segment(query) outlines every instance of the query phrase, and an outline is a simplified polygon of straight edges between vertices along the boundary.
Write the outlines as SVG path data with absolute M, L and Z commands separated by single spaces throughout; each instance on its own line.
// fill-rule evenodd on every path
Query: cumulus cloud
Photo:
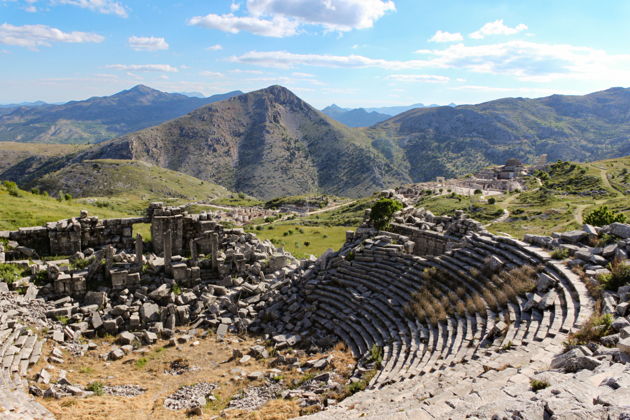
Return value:
M 170 65 L 164 64 L 112 64 L 105 67 L 118 70 L 128 71 L 145 72 L 169 72 L 171 73 L 178 72 L 177 68 Z
M 412 82 L 435 83 L 445 83 L 450 81 L 450 77 L 438 75 L 416 74 L 391 74 L 386 77 L 387 79 L 396 81 L 405 82 Z
M 202 26 L 211 29 L 215 29 L 235 34 L 244 31 L 257 35 L 271 37 L 284 37 L 296 35 L 297 31 L 298 23 L 280 16 L 277 16 L 270 20 L 249 16 L 241 17 L 231 14 L 223 15 L 209 14 L 205 16 L 197 16 L 190 19 L 188 23 L 191 25 Z
M 103 41 L 104 37 L 94 33 L 80 32 L 76 31 L 72 32 L 64 32 L 56 28 L 44 25 L 30 25 L 16 26 L 5 23 L 0 25 L 0 43 L 4 44 L 24 47 L 32 49 L 36 49 L 43 46 L 50 47 L 54 42 L 77 43 L 98 43 Z
M 442 43 L 449 42 L 454 42 L 461 41 L 464 39 L 461 33 L 451 33 L 439 30 L 427 41 L 432 42 Z
M 328 30 L 347 31 L 354 29 L 363 29 L 372 27 L 375 21 L 381 18 L 385 13 L 396 10 L 394 2 L 389 0 L 268 0 L 248 0 L 247 5 L 249 11 L 255 16 L 273 16 L 278 15 L 296 19 L 303 23 L 324 25 Z
M 169 46 L 165 39 L 160 37 L 141 37 L 133 36 L 128 39 L 128 43 L 131 48 L 137 51 L 147 51 L 168 50 Z
M 504 24 L 503 20 L 500 19 L 493 22 L 489 22 L 482 26 L 479 30 L 474 32 L 469 35 L 470 38 L 475 39 L 482 39 L 487 36 L 496 35 L 513 35 L 528 29 L 527 25 L 521 23 L 514 27 L 510 27 Z
M 240 8 L 240 4 L 235 2 L 233 2 L 230 4 L 230 8 L 231 12 L 235 12 L 239 10 Z
M 219 51 L 223 49 L 222 45 L 218 44 L 215 44 L 215 45 L 210 46 L 206 48 L 206 50 L 211 51 Z
M 322 25 L 326 30 L 335 31 L 349 31 L 355 29 L 371 28 L 376 20 L 380 19 L 385 13 L 396 10 L 393 0 L 247 0 L 247 6 L 248 16 L 237 16 L 232 13 L 223 15 L 211 14 L 204 16 L 195 16 L 189 20 L 189 24 L 202 26 L 231 33 L 237 33 L 244 31 L 262 36 L 275 37 L 286 37 L 296 35 L 301 25 Z M 231 11 L 235 13 L 238 9 L 232 2 Z
M 55 0 L 55 3 L 60 4 L 72 5 L 104 14 L 112 14 L 124 18 L 128 17 L 127 8 L 122 4 L 118 2 L 110 0 Z

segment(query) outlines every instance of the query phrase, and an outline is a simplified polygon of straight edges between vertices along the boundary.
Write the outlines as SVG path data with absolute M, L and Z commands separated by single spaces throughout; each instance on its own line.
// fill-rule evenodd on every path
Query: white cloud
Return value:
M 250 16 L 244 17 L 239 17 L 231 14 L 223 15 L 209 14 L 205 16 L 197 16 L 190 19 L 188 23 L 191 25 L 202 26 L 211 29 L 217 29 L 222 31 L 236 34 L 242 31 L 250 32 L 256 35 L 271 37 L 284 37 L 296 35 L 298 23 L 280 16 L 277 16 L 270 20 L 262 19 Z
M 474 46 L 466 46 L 462 44 L 453 45 L 443 50 L 420 50 L 419 52 L 430 56 L 430 61 L 433 66 L 443 68 L 458 68 L 480 73 L 514 76 L 521 81 L 531 81 L 546 82 L 560 78 L 593 79 L 611 78 L 610 83 L 630 82 L 630 73 L 626 70 L 630 65 L 630 54 L 610 54 L 603 50 L 563 44 L 548 44 L 525 41 L 511 41 L 503 43 Z
M 131 36 L 128 40 L 129 46 L 133 49 L 137 51 L 147 51 L 168 50 L 169 46 L 165 39 L 160 37 L 143 37 Z
M 566 78 L 585 80 L 605 80 L 609 84 L 630 85 L 630 54 L 610 54 L 603 50 L 563 44 L 548 44 L 525 41 L 511 41 L 503 43 L 472 46 L 461 44 L 452 45 L 443 49 L 416 51 L 426 56 L 421 59 L 411 60 L 388 60 L 355 55 L 300 54 L 283 51 L 250 51 L 239 56 L 230 57 L 228 61 L 252 65 L 280 68 L 292 68 L 300 66 L 311 66 L 345 68 L 379 68 L 388 70 L 455 69 L 480 73 L 510 76 L 522 81 L 546 82 Z
M 284 16 L 288 18 L 294 18 L 305 24 L 315 24 L 322 25 L 329 30 L 342 31 L 348 31 L 354 29 L 360 29 L 371 28 L 376 20 L 380 19 L 385 13 L 396 10 L 393 0 L 263 0 L 247 0 L 247 8 L 255 16 Z
M 427 41 L 432 42 L 442 43 L 449 42 L 453 42 L 462 41 L 463 37 L 461 33 L 451 33 L 439 30 Z
M 206 50 L 211 51 L 219 51 L 223 49 L 222 45 L 218 44 L 215 44 L 215 45 L 210 46 L 206 48 Z
M 235 2 L 232 2 L 230 6 L 230 10 L 231 12 L 235 12 L 239 10 L 240 8 L 240 4 Z
M 112 14 L 124 18 L 128 17 L 127 8 L 122 4 L 118 2 L 110 0 L 55 0 L 55 3 L 76 6 L 104 14 Z
M 391 74 L 386 77 L 387 79 L 396 81 L 405 82 L 413 82 L 436 83 L 445 83 L 451 80 L 446 76 L 437 75 L 415 74 Z
M 95 33 L 77 32 L 64 32 L 56 28 L 44 25 L 32 25 L 16 26 L 5 23 L 0 25 L 0 44 L 19 46 L 29 48 L 34 50 L 42 46 L 51 46 L 53 42 L 78 43 L 88 43 L 86 42 L 98 43 L 103 41 L 104 37 Z
M 263 72 L 259 70 L 249 70 L 237 69 L 233 69 L 229 71 L 232 73 L 241 74 L 263 74 Z
M 272 37 L 286 37 L 296 35 L 301 25 L 320 25 L 329 31 L 349 31 L 355 29 L 371 28 L 376 20 L 380 19 L 385 13 L 396 10 L 393 0 L 247 0 L 248 16 L 237 16 L 232 13 L 222 15 L 210 14 L 203 16 L 195 16 L 189 20 L 189 24 L 202 26 L 231 33 L 248 32 L 256 35 Z M 232 2 L 231 11 L 236 12 L 240 6 Z
M 203 71 L 199 73 L 201 76 L 208 77 L 216 78 L 220 77 L 224 77 L 224 75 L 222 73 L 209 71 Z
M 313 66 L 334 67 L 359 68 L 366 67 L 377 67 L 389 69 L 402 69 L 419 68 L 431 64 L 425 60 L 395 61 L 380 59 L 374 59 L 359 55 L 339 56 L 335 55 L 313 54 L 298 54 L 285 51 L 271 51 L 265 52 L 251 51 L 239 56 L 229 57 L 229 61 L 241 63 L 258 65 L 268 67 L 289 68 L 301 65 Z
M 36 13 L 38 10 L 36 6 L 30 5 L 32 6 L 26 6 L 28 7 L 24 8 L 25 11 L 31 13 Z
M 170 65 L 164 64 L 113 64 L 111 65 L 107 65 L 106 68 L 129 71 L 146 72 L 178 72 L 177 68 Z
M 527 25 L 521 23 L 514 27 L 510 27 L 505 25 L 502 19 L 500 19 L 493 22 L 489 22 L 482 26 L 479 30 L 474 32 L 469 35 L 470 38 L 475 39 L 482 39 L 487 36 L 494 35 L 513 35 L 528 29 Z
M 312 78 L 317 77 L 313 74 L 309 73 L 296 72 L 294 72 L 293 71 L 292 76 L 304 78 Z

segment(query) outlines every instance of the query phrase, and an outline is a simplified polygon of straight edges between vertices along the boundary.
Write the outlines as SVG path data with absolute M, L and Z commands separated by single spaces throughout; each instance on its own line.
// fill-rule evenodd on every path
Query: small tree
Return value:
M 488 200 L 488 204 L 493 205 L 496 203 L 496 199 L 494 197 L 490 197 Z
M 387 198 L 382 198 L 376 202 L 373 206 L 371 210 L 370 216 L 370 220 L 373 224 L 378 230 L 382 230 L 386 228 L 389 224 L 394 213 L 400 210 L 404 207 L 403 204 L 396 200 Z
M 602 226 L 610 224 L 615 222 L 624 223 L 628 220 L 625 215 L 617 212 L 615 212 L 604 205 L 596 209 L 590 213 L 584 218 L 584 222 L 591 225 L 598 226 Z

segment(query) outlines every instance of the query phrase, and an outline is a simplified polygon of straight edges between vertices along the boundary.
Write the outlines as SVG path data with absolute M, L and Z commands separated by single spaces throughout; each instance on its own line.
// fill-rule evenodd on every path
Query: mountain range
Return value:
M 0 114 L 0 141 L 30 142 L 37 143 L 96 143 L 110 139 L 176 118 L 204 105 L 233 97 L 243 92 L 237 91 L 216 95 L 206 98 L 192 97 L 181 94 L 161 92 L 143 85 L 139 85 L 111 96 L 95 97 L 80 101 L 73 101 L 59 105 L 37 103 L 37 106 L 20 106 L 16 108 L 3 108 L 11 112 Z
M 395 106 L 371 108 L 343 108 L 334 104 L 322 109 L 322 112 L 332 118 L 346 125 L 353 127 L 366 127 L 371 126 L 404 112 L 417 108 L 426 108 L 437 107 L 440 105 L 430 105 L 426 106 L 421 103 L 405 106 Z M 447 106 L 455 107 L 454 103 Z
M 180 172 L 264 199 L 281 196 L 320 192 L 345 196 L 365 196 L 373 191 L 397 184 L 430 180 L 437 176 L 459 176 L 514 157 L 530 163 L 546 153 L 549 160 L 594 160 L 630 154 L 630 89 L 614 88 L 582 96 L 555 95 L 539 99 L 509 98 L 473 105 L 415 108 L 367 128 L 352 128 L 338 122 L 317 110 L 280 85 L 267 88 L 203 106 L 181 117 L 62 156 L 31 157 L 1 172 L 0 179 L 11 179 L 27 185 L 46 174 L 89 159 L 133 159 Z

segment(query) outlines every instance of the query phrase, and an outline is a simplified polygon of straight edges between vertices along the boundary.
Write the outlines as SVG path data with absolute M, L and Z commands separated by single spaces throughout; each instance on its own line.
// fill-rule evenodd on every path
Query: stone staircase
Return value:
M 317 308 L 311 315 L 315 325 L 338 337 L 346 343 L 357 359 L 367 358 L 374 346 L 382 347 L 382 367 L 370 381 L 369 388 L 377 388 L 413 378 L 444 372 L 454 366 L 492 358 L 500 351 L 525 352 L 561 343 L 569 332 L 579 327 L 591 314 L 592 304 L 584 286 L 574 274 L 551 259 L 545 252 L 513 239 L 489 235 L 472 234 L 466 238 L 461 247 L 434 257 L 419 257 L 402 252 L 402 246 L 383 239 L 367 240 L 351 259 L 342 260 L 332 268 L 320 272 L 306 300 Z M 493 277 L 472 276 L 470 271 L 482 272 L 490 257 L 498 258 L 503 264 L 502 271 L 526 265 L 534 266 L 557 284 L 546 308 L 527 306 L 528 297 L 518 296 L 499 306 L 487 295 L 495 290 Z M 433 324 L 425 323 L 406 313 L 405 307 L 413 294 L 428 282 L 432 282 L 439 299 L 456 296 L 459 300 L 472 296 L 483 299 L 484 311 L 466 310 Z M 423 271 L 432 267 L 436 268 L 448 282 L 443 282 L 423 276 Z M 505 329 L 497 330 L 499 325 L 508 325 Z
M 0 314 L 0 419 L 18 419 L 22 420 L 39 419 L 54 419 L 53 415 L 28 394 L 28 383 L 25 378 L 29 368 L 39 360 L 45 340 L 39 338 L 28 328 L 15 320 L 15 314 L 9 313 Z

